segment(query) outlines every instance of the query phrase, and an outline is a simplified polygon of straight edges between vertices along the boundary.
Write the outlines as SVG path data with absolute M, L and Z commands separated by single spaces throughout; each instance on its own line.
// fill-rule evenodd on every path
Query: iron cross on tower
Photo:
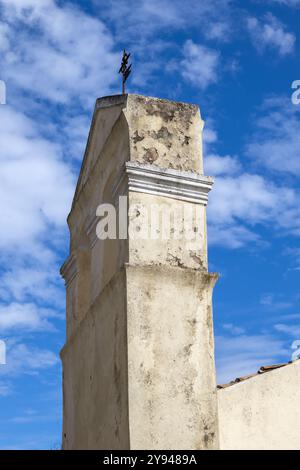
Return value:
M 129 52 L 128 54 L 124 48 L 121 66 L 119 70 L 119 73 L 121 73 L 123 77 L 122 80 L 122 93 L 125 94 L 125 84 L 131 72 L 131 70 L 132 64 L 128 65 L 128 61 L 131 55 Z

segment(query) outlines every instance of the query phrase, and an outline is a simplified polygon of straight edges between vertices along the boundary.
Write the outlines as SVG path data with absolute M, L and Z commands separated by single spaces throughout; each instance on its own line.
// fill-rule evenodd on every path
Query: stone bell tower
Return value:
M 212 292 L 217 276 L 207 271 L 206 204 L 213 180 L 203 175 L 202 146 L 202 132 L 203 126 L 198 107 L 194 105 L 130 94 L 97 99 L 86 150 L 68 222 L 71 236 L 70 254 L 60 271 L 66 282 L 67 300 L 67 340 L 62 350 L 64 407 L 63 449 L 213 449 L 218 447 L 218 427 L 212 318 Z M 99 239 L 99 207 L 102 203 L 114 205 L 119 223 L 116 238 Z M 170 217 L 169 234 L 164 227 L 153 223 Z M 124 229 L 128 223 L 129 237 Z

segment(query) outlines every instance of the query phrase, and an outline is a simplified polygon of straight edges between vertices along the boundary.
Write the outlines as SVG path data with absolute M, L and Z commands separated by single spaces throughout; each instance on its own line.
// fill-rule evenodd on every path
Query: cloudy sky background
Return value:
M 290 360 L 292 342 L 300 337 L 299 279 L 300 275 L 300 208 L 299 204 L 300 148 L 300 106 L 291 104 L 292 82 L 299 78 L 299 48 L 300 0 L 201 0 L 95 0 L 70 2 L 55 0 L 0 0 L 0 78 L 7 84 L 7 104 L 0 108 L 0 338 L 7 342 L 7 366 L 0 365 L 0 448 L 56 448 L 60 446 L 61 423 L 60 364 L 58 353 L 64 342 L 64 287 L 58 273 L 69 249 L 66 219 L 81 161 L 95 99 L 100 96 L 119 93 L 120 85 L 117 72 L 123 47 L 132 51 L 134 72 L 129 82 L 129 92 L 198 103 L 205 122 L 205 173 L 217 178 L 208 208 L 210 269 L 222 273 L 213 297 L 219 383 L 240 375 L 254 372 L 262 365 Z

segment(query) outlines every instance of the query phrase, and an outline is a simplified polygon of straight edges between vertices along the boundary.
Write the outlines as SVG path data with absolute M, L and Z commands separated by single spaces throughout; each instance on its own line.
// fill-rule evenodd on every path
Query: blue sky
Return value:
M 254 372 L 262 365 L 290 360 L 293 340 L 300 339 L 300 241 L 299 179 L 300 175 L 300 107 L 291 103 L 291 83 L 299 78 L 299 48 L 300 0 L 231 1 L 227 0 L 95 0 L 70 2 L 54 0 L 0 0 L 0 77 L 7 85 L 7 104 L 0 107 L 0 338 L 7 342 L 7 365 L 0 365 L 0 449 L 46 449 L 59 447 L 61 438 L 61 369 L 58 353 L 64 342 L 64 287 L 58 271 L 68 252 L 68 233 L 65 221 L 70 205 L 81 161 L 95 99 L 100 96 L 119 93 L 120 85 L 117 72 L 123 46 L 132 51 L 134 72 L 128 83 L 128 91 L 199 104 L 205 122 L 205 173 L 216 177 L 208 208 L 210 270 L 220 272 L 221 277 L 214 291 L 214 317 L 219 383 L 240 375 Z

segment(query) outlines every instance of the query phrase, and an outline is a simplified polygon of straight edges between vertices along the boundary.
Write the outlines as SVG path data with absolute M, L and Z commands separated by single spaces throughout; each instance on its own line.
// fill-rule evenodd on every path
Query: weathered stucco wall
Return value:
M 63 449 L 129 449 L 128 400 L 127 347 L 126 279 L 125 269 L 119 271 L 107 285 L 90 308 L 75 333 L 62 350 L 61 355 L 63 366 L 63 397 L 64 401 L 63 424 Z
M 127 266 L 128 330 L 128 372 L 131 446 L 135 449 L 218 449 L 218 437 L 217 408 L 214 362 L 211 356 L 213 349 L 212 312 L 212 292 L 217 276 L 195 270 L 162 266 Z
M 202 137 L 203 122 L 197 106 L 135 95 L 125 95 L 97 100 L 87 147 L 68 223 L 71 235 L 70 254 L 62 269 L 67 291 L 67 341 L 62 353 L 64 376 L 64 449 L 209 449 L 218 447 L 218 424 L 212 319 L 212 290 L 217 276 L 207 272 L 206 204 L 213 180 L 203 176 Z M 97 208 L 101 203 L 113 203 L 118 209 L 118 197 L 128 196 L 126 217 L 138 234 L 149 228 L 149 222 L 138 208 L 142 205 L 147 210 L 157 204 L 165 214 L 176 203 L 179 208 L 189 208 L 193 211 L 182 216 L 183 226 L 180 239 L 163 237 L 142 239 L 129 233 L 129 239 L 101 240 L 96 236 Z M 186 240 L 185 235 L 190 228 L 197 238 Z
M 191 170 L 203 174 L 202 144 L 202 136 L 203 122 L 201 119 L 198 106 L 196 105 L 136 95 L 128 95 L 128 99 L 125 114 L 128 120 L 130 139 L 130 148 L 131 160 L 143 163 L 151 163 L 166 168 L 170 168 L 180 170 Z
M 133 264 L 164 264 L 177 267 L 184 267 L 207 271 L 207 247 L 206 224 L 206 208 L 202 205 L 164 197 L 134 192 L 129 192 L 129 222 L 131 230 L 134 235 L 129 240 L 129 262 Z M 174 234 L 175 228 L 179 228 L 178 238 Z M 155 230 L 155 221 L 159 220 L 158 230 Z M 186 235 L 189 230 L 191 234 L 191 240 Z M 151 222 L 154 233 L 151 237 Z
M 221 450 L 256 450 L 282 450 L 287 449 L 300 451 L 300 360 L 284 367 L 249 379 L 223 389 L 218 390 L 220 445 Z

